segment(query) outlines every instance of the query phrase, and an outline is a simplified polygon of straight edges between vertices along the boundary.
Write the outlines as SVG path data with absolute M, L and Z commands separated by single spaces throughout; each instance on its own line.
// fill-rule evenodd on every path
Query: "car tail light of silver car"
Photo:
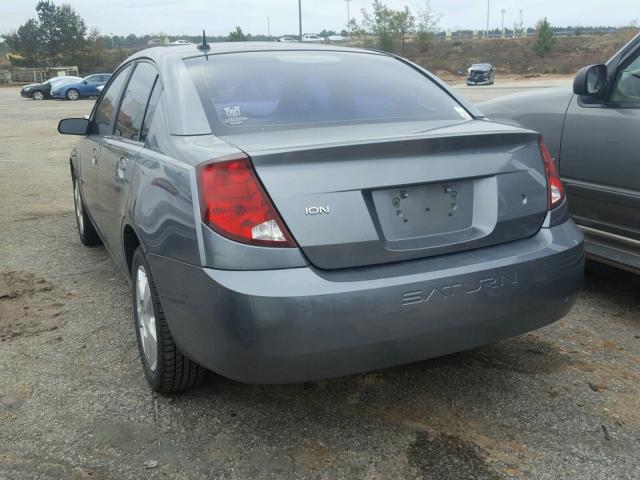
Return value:
M 201 211 L 203 221 L 216 232 L 233 240 L 249 244 L 276 247 L 297 247 L 295 242 L 255 174 L 249 158 L 245 156 L 234 156 L 228 159 L 220 159 L 204 164 L 198 168 L 198 181 Z
M 539 138 L 539 147 L 544 163 L 548 187 L 548 202 L 549 210 L 559 205 L 563 200 L 565 196 L 565 191 L 553 159 L 541 136 Z

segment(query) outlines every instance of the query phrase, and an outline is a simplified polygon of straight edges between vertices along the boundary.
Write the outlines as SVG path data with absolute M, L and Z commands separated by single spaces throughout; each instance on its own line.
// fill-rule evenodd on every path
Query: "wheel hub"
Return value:
M 82 202 L 79 189 L 78 182 L 76 179 L 74 182 L 74 196 L 75 210 L 77 222 L 78 227 L 81 234 L 85 233 L 84 232 L 84 222 L 83 209 Z
M 135 302 L 137 313 L 137 320 L 144 359 L 147 366 L 151 371 L 155 371 L 157 367 L 157 335 L 155 314 L 153 304 L 148 278 L 144 267 L 140 266 L 137 271 L 136 280 L 136 297 Z

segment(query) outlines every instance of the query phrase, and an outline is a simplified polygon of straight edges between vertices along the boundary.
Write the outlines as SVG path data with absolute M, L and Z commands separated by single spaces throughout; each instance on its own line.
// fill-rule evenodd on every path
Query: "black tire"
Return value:
M 152 389 L 157 392 L 166 393 L 173 393 L 201 385 L 204 381 L 206 370 L 183 355 L 176 345 L 171 334 L 160 302 L 149 266 L 141 247 L 137 247 L 134 253 L 131 268 L 133 310 L 137 342 L 145 376 Z M 138 293 L 139 277 L 141 273 L 145 275 L 155 318 L 154 325 L 156 336 L 156 358 L 150 361 L 143 345 L 142 330 L 139 310 L 144 310 L 142 299 Z
M 32 94 L 32 99 L 35 100 L 44 100 L 45 96 L 44 97 L 44 92 L 40 90 L 35 90 Z
M 68 89 L 65 95 L 68 100 L 72 100 L 74 101 L 79 99 L 80 97 L 79 92 L 77 89 L 71 88 L 72 89 Z
M 75 174 L 72 177 L 73 186 L 74 202 L 76 221 L 79 237 L 82 244 L 90 247 L 103 244 L 88 214 L 83 200 L 81 194 L 78 181 Z

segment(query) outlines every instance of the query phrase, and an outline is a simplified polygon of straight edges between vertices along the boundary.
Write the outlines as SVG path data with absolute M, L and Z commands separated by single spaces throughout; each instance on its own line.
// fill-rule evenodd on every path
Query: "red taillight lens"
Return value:
M 201 212 L 203 220 L 208 226 L 225 237 L 248 244 L 278 247 L 295 247 L 296 244 L 257 178 L 250 162 L 246 156 L 204 164 L 198 168 L 198 181 Z
M 539 147 L 543 160 L 546 173 L 548 187 L 548 208 L 551 209 L 559 205 L 563 200 L 565 196 L 565 191 L 553 159 L 543 140 L 542 135 L 539 138 Z

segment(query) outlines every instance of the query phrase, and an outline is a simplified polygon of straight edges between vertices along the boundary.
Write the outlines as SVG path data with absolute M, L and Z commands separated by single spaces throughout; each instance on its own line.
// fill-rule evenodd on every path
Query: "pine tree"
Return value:
M 551 26 L 546 17 L 538 21 L 536 28 L 536 35 L 533 49 L 538 56 L 544 57 L 552 51 L 555 44 L 555 39 L 552 27 Z

